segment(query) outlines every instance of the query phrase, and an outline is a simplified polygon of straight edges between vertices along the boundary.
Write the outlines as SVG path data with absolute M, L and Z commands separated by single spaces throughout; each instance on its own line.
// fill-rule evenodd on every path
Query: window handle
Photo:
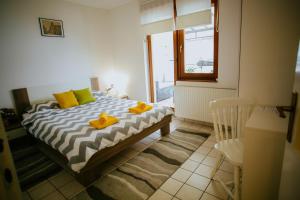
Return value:
M 179 52 L 182 53 L 182 50 L 183 46 L 181 45 L 180 44 Z

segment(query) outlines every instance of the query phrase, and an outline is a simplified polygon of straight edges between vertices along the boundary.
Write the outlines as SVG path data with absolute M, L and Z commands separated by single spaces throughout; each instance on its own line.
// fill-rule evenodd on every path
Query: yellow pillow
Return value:
M 80 105 L 79 104 L 73 92 L 72 91 L 68 91 L 68 92 L 59 93 L 53 94 L 60 106 L 60 108 L 64 109 L 76 106 Z

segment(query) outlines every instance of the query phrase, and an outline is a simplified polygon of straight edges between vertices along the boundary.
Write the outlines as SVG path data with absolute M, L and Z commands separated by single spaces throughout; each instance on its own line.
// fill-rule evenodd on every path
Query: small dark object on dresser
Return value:
M 21 127 L 20 119 L 15 112 L 15 110 L 10 108 L 2 108 L 0 111 L 4 124 L 5 130 L 7 131 L 15 129 Z

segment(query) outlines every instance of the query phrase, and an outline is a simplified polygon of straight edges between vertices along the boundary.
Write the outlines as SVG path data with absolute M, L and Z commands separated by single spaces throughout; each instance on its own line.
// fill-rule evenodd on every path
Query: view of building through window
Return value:
M 214 65 L 213 61 L 214 59 L 214 31 L 213 12 L 212 15 L 212 21 L 209 25 L 186 28 L 184 31 L 185 38 L 184 39 L 184 53 L 185 73 L 213 73 Z

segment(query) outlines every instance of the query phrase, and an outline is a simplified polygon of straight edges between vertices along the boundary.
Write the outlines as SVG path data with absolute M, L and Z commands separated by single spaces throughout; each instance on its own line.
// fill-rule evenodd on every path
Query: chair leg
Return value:
M 240 196 L 240 167 L 238 166 L 234 166 L 234 200 L 239 200 Z
M 220 166 L 222 162 L 223 158 L 223 154 L 219 153 L 218 158 L 217 156 L 217 161 L 212 171 L 210 176 L 211 178 L 212 180 L 215 175 L 217 171 L 217 170 Z

